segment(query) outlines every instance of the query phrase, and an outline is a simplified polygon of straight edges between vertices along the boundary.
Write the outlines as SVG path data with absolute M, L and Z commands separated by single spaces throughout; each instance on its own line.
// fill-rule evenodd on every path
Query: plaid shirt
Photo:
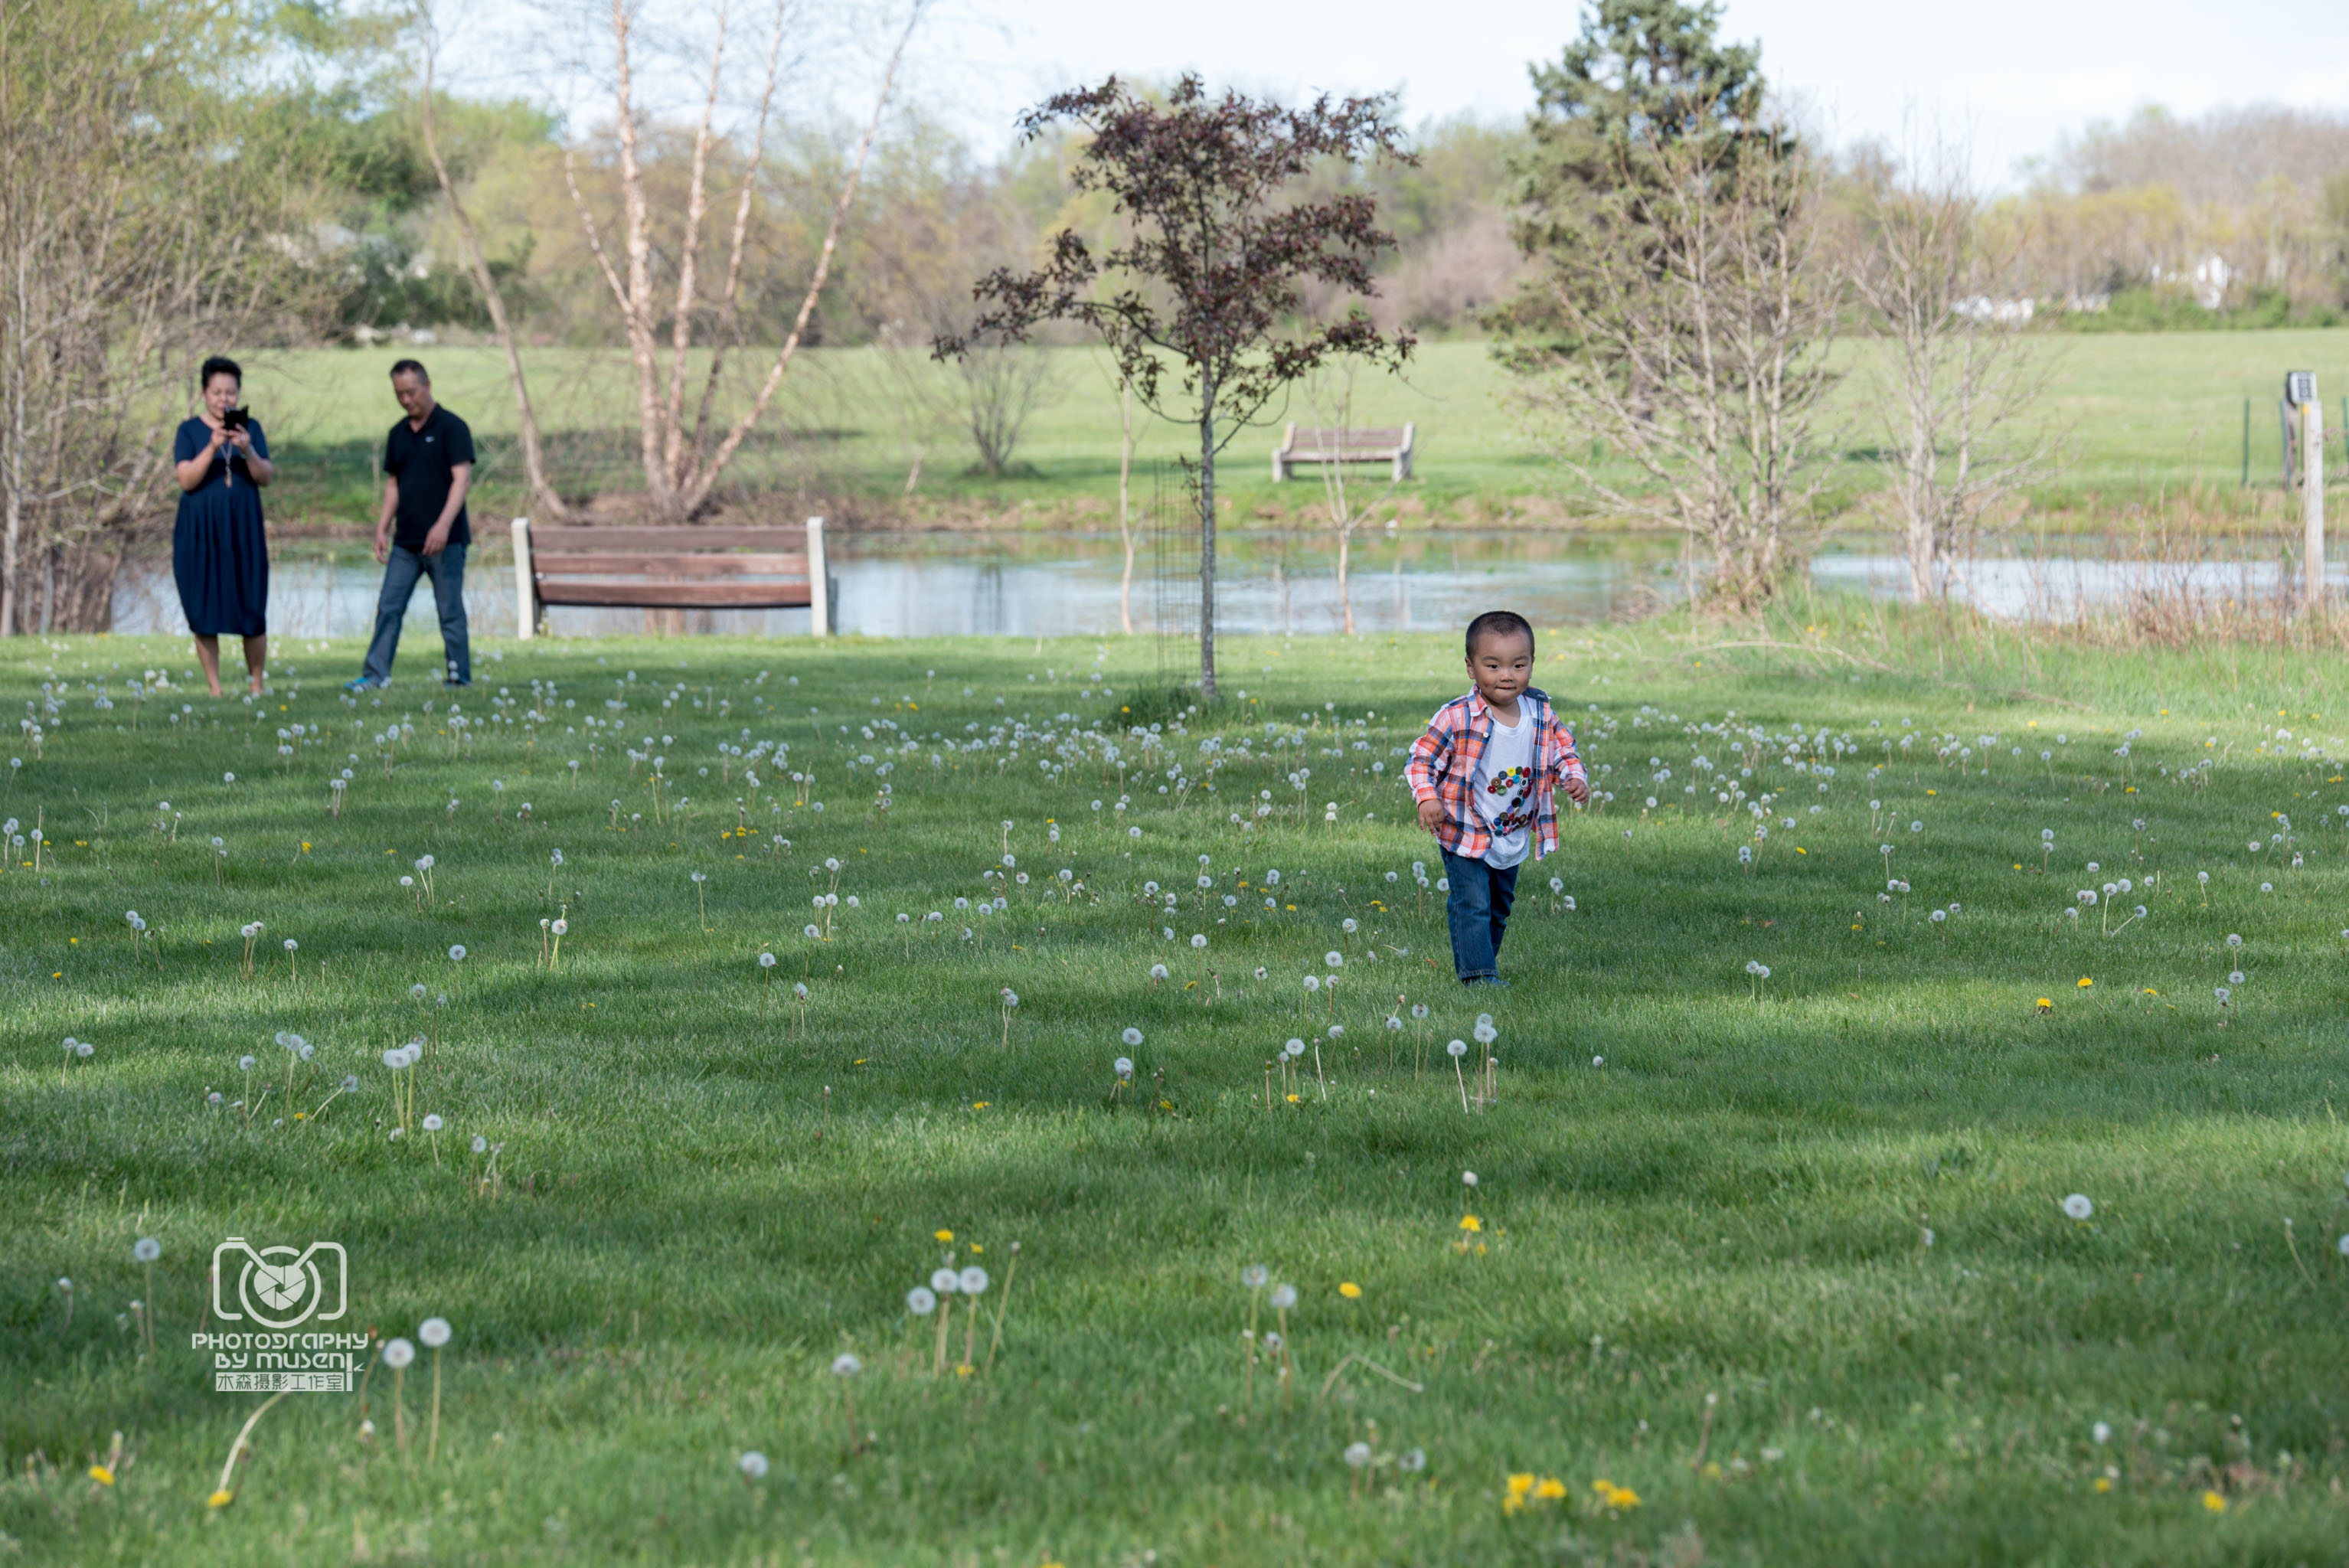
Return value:
M 1434 799 L 1442 804 L 1449 820 L 1436 830 L 1444 851 L 1465 859 L 1482 859 L 1491 849 L 1490 830 L 1473 805 L 1475 770 L 1492 738 L 1492 710 L 1475 690 L 1438 709 L 1425 732 L 1413 746 L 1404 774 L 1416 803 Z M 1537 723 L 1533 768 L 1536 796 L 1535 853 L 1537 860 L 1557 848 L 1557 816 L 1554 792 L 1568 779 L 1585 780 L 1586 775 L 1570 734 L 1562 726 L 1545 692 L 1531 687 L 1519 696 L 1521 720 L 1528 712 Z

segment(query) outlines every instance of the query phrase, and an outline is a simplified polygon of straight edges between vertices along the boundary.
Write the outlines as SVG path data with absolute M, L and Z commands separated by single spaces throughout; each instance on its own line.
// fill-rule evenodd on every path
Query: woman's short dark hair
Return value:
M 237 362 L 225 356 L 214 356 L 203 360 L 200 377 L 200 387 L 207 387 L 214 376 L 225 374 L 234 379 L 242 387 L 242 370 Z

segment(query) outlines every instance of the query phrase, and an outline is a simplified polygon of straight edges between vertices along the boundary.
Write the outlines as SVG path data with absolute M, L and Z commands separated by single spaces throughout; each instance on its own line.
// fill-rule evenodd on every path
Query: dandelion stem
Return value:
M 237 1460 L 245 1448 L 249 1436 L 263 1416 L 276 1403 L 293 1390 L 287 1389 L 274 1395 L 253 1411 L 237 1433 L 222 1468 L 214 1498 L 216 1506 L 224 1506 L 233 1496 L 230 1484 Z
M 440 1360 L 440 1349 L 437 1346 L 434 1349 L 432 1397 L 428 1449 L 428 1464 L 432 1463 L 437 1457 L 438 1432 L 440 1424 L 441 1381 Z
M 990 1370 L 1000 1341 L 1003 1320 L 1007 1311 L 1019 1256 L 1019 1244 L 1014 1242 L 1010 1254 L 1010 1263 L 1007 1268 L 1004 1286 L 992 1328 L 989 1350 L 986 1365 Z

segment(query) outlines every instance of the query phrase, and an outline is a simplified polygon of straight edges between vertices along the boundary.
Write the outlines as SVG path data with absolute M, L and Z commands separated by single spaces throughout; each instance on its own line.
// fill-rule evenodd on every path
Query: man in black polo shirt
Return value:
M 470 686 L 470 651 L 461 576 L 471 533 L 465 504 L 475 459 L 470 427 L 434 400 L 428 373 L 419 362 L 403 358 L 391 370 L 392 390 L 407 416 L 390 428 L 383 459 L 387 482 L 375 538 L 375 558 L 387 565 L 373 637 L 360 676 L 347 684 L 352 691 L 377 688 L 388 685 L 404 617 L 419 577 L 430 578 L 444 647 L 444 681 L 452 688 Z

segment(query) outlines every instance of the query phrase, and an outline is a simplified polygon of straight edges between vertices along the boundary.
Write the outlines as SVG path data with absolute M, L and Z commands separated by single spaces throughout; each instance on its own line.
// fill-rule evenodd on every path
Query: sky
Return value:
M 1733 41 L 1759 41 L 1764 75 L 1838 146 L 1870 139 L 1899 143 L 1908 127 L 1933 128 L 1969 142 L 1975 175 L 1992 188 L 2021 183 L 2031 159 L 2044 157 L 2095 120 L 2117 120 L 2149 104 L 2188 116 L 2214 107 L 2264 102 L 2349 111 L 2349 6 L 2339 0 L 2274 0 L 2240 12 L 2202 0 L 1968 0 L 1962 7 L 1856 0 L 1727 0 L 1723 32 Z M 1531 107 L 1526 62 L 1556 57 L 1578 26 L 1578 7 L 1553 0 L 943 0 L 917 46 L 908 87 L 986 153 L 1008 146 L 1018 108 L 1054 90 L 1115 72 L 1160 78 L 1195 68 L 1212 82 L 1286 98 L 1397 90 L 1406 123 L 1462 113 L 1512 119 Z M 534 0 L 442 0 L 445 69 L 460 90 L 521 91 L 564 108 L 599 100 L 528 42 Z

